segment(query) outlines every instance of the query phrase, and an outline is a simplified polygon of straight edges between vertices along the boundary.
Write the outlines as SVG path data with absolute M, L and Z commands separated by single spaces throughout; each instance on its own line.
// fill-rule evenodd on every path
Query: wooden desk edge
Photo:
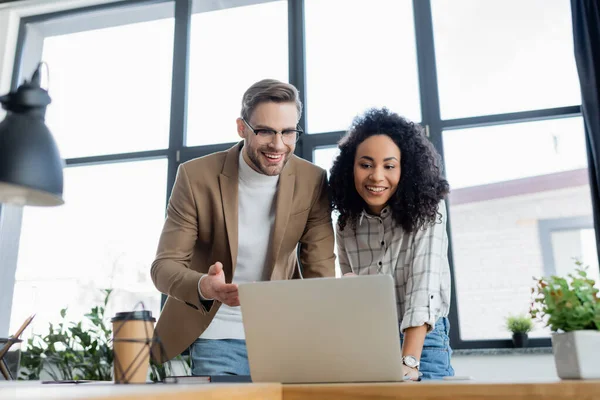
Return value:
M 318 384 L 308 385 L 298 384 L 282 385 L 282 400 L 291 400 L 326 399 L 330 400 L 386 398 L 425 399 L 430 400 L 438 399 L 443 400 L 467 398 L 471 400 L 487 400 L 496 399 L 527 400 L 540 399 L 565 400 L 600 399 L 600 380 L 587 381 L 562 380 L 564 381 L 534 382 L 529 383 L 523 382 L 479 382 L 475 381 L 445 382 L 422 382 L 390 383 Z
M 163 400 L 175 398 L 179 400 L 189 400 L 201 398 L 205 400 L 237 399 L 252 400 L 305 400 L 322 399 L 335 400 L 384 398 L 442 400 L 458 399 L 481 400 L 503 399 L 520 400 L 567 400 L 600 399 L 600 381 L 582 381 L 517 382 L 513 383 L 465 381 L 457 382 L 357 383 L 349 384 L 290 384 L 282 385 L 278 383 L 236 384 L 186 384 L 137 386 L 120 385 L 87 386 L 83 385 L 46 385 L 18 387 L 19 385 L 0 387 L 0 398 L 8 400 L 28 400 L 32 399 L 51 400 L 61 399 L 70 400 L 88 399 L 103 400 L 130 400 L 134 399 Z
M 209 384 L 177 384 L 155 385 L 100 385 L 96 386 L 83 384 L 75 385 L 45 385 L 20 387 L 16 386 L 10 387 L 0 387 L 0 399 L 5 400 L 63 400 L 78 400 L 82 399 L 103 400 L 170 400 L 175 398 L 179 400 L 196 400 L 200 397 L 204 400 L 282 400 L 282 385 L 278 383 L 241 384 L 213 383 Z

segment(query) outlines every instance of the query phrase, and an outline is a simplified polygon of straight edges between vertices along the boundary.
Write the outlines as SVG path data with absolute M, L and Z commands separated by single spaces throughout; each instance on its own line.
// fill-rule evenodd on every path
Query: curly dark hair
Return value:
M 330 171 L 330 181 L 332 208 L 340 213 L 338 223 L 341 230 L 349 223 L 355 230 L 358 218 L 367 205 L 354 187 L 354 166 L 357 147 L 366 139 L 375 135 L 388 135 L 400 149 L 401 157 L 401 176 L 397 189 L 388 202 L 391 208 L 392 215 L 400 226 L 407 232 L 413 232 L 428 224 L 433 224 L 437 220 L 439 203 L 449 192 L 449 183 L 442 177 L 441 157 L 424 134 L 420 126 L 390 111 L 386 108 L 371 109 L 355 118 L 349 130 L 339 142 L 340 153 L 335 160 Z

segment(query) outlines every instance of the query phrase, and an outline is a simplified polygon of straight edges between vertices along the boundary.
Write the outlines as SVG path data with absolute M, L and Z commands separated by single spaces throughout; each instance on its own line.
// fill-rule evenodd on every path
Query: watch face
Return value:
M 409 367 L 414 368 L 419 364 L 415 357 L 411 356 L 404 356 L 403 359 L 403 363 Z

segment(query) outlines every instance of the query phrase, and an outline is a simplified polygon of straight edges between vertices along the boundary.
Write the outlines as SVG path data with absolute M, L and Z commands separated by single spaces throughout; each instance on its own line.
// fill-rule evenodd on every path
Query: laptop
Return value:
M 239 285 L 239 294 L 252 382 L 309 383 L 360 382 L 380 382 L 403 381 L 403 374 L 394 282 L 390 274 L 339 278 L 321 278 L 296 280 L 258 282 Z

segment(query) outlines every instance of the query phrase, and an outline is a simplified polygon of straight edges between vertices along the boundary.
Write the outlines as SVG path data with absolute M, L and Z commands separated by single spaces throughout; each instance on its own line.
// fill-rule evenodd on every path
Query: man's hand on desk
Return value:
M 206 275 L 201 278 L 200 283 L 200 287 L 201 295 L 207 299 L 219 301 L 227 305 L 232 307 L 240 305 L 239 301 L 238 288 L 237 284 L 226 283 L 222 264 L 219 262 L 214 263 L 216 264 L 211 265 Z

